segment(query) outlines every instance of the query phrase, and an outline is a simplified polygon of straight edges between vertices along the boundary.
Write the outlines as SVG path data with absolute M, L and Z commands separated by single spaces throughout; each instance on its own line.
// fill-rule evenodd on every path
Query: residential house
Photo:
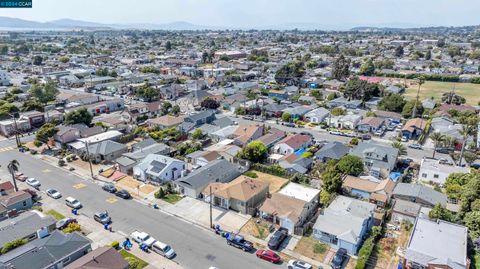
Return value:
M 27 119 L 16 119 L 18 120 L 6 119 L 8 120 L 4 120 L 0 121 L 0 134 L 7 137 L 13 135 L 17 132 L 19 133 L 23 133 L 29 131 L 32 127 L 29 120 Z
M 304 115 L 305 120 L 306 120 L 311 123 L 315 124 L 319 124 L 325 121 L 327 117 L 331 116 L 330 115 L 330 111 L 322 107 L 318 108 L 317 108 L 309 112 Z
M 127 145 L 123 144 L 110 140 L 104 140 L 104 141 L 90 145 L 88 145 L 88 150 L 85 148 L 81 150 L 82 153 L 89 154 L 91 160 L 97 163 L 104 161 L 110 162 L 120 157 L 122 154 L 127 152 Z
M 383 90 L 386 92 L 396 94 L 401 94 L 403 93 L 405 89 L 402 87 L 400 87 L 395 85 L 391 85 L 387 87 Z
M 129 174 L 133 174 L 133 167 L 143 160 L 147 155 L 151 154 L 168 155 L 172 149 L 170 147 L 162 143 L 158 143 L 154 140 L 150 138 L 135 144 L 132 147 L 132 151 L 127 153 L 122 154 L 122 156 L 116 159 L 115 162 L 120 172 Z
M 46 232 L 50 233 L 56 229 L 56 220 L 51 216 L 46 216 L 42 213 L 34 210 L 35 211 L 29 211 L 8 219 L 0 222 L 0 245 L 4 246 L 3 245 L 14 240 L 22 239 L 26 239 L 30 241 L 37 239 L 42 232 Z
M 314 155 L 315 155 L 317 161 L 326 162 L 330 160 L 339 160 L 350 152 L 350 148 L 343 143 L 336 141 L 332 141 L 334 142 L 329 142 L 321 147 Z
M 420 216 L 421 212 L 422 205 L 420 204 L 404 200 L 396 200 L 392 210 L 391 220 L 394 222 L 401 223 L 407 223 L 414 224 L 416 220 L 416 218 Z
M 435 221 L 424 218 L 417 218 L 405 251 L 404 258 L 405 258 L 404 265 L 408 268 L 437 268 L 460 269 L 466 269 L 470 268 L 470 261 L 467 254 L 468 234 L 468 229 L 464 226 L 440 220 Z
M 298 100 L 299 103 L 306 105 L 310 105 L 315 104 L 316 100 L 316 98 L 311 96 L 300 96 Z
M 67 148 L 74 152 L 75 153 L 77 153 L 81 151 L 87 146 L 85 145 L 91 145 L 105 141 L 109 140 L 114 141 L 118 141 L 118 139 L 124 135 L 120 132 L 116 130 L 112 130 L 104 132 L 103 133 L 103 129 L 101 133 L 90 136 L 84 138 L 81 138 L 67 144 Z M 81 136 L 82 137 L 82 134 L 80 134 Z
M 434 109 L 436 105 L 436 102 L 434 100 L 430 99 L 424 99 L 422 102 L 422 104 L 423 108 L 428 109 Z
M 184 162 L 180 160 L 171 158 L 163 155 L 153 154 L 149 154 L 137 165 L 133 169 L 133 174 L 136 179 L 146 182 L 164 183 L 168 182 L 173 181 L 181 177 L 185 172 L 186 167 Z
M 0 196 L 2 196 L 10 194 L 14 192 L 15 191 L 14 186 L 10 181 L 6 181 L 1 183 L 0 184 Z
M 375 181 L 371 181 L 364 179 L 352 176 L 346 176 L 343 181 L 342 185 L 342 189 L 345 194 L 365 200 L 369 201 L 371 203 L 375 204 L 379 207 L 384 207 L 390 203 L 390 199 L 392 195 L 393 191 L 395 187 L 395 182 L 389 179 L 385 179 L 379 182 Z
M 463 141 L 463 136 L 459 133 L 462 129 L 462 124 L 455 123 L 453 120 L 448 117 L 444 116 L 442 117 L 436 117 L 431 120 L 431 132 L 437 132 L 450 137 L 454 138 L 458 141 Z
M 329 119 L 329 125 L 334 128 L 344 129 L 355 130 L 357 126 L 360 122 L 362 118 L 362 116 L 357 114 L 349 113 L 350 114 L 331 117 Z
M 362 142 L 350 152 L 352 155 L 360 157 L 364 162 L 365 167 L 369 170 L 370 174 L 371 175 L 377 178 L 383 177 L 386 178 L 393 170 L 395 166 L 398 155 L 398 149 L 389 146 L 385 146 L 377 143 L 372 143 Z
M 282 157 L 278 162 L 279 166 L 283 168 L 289 172 L 291 174 L 299 173 L 304 174 L 311 168 L 313 162 L 313 158 L 307 158 L 302 155 L 303 152 L 300 151 L 295 153 L 291 153 L 287 155 Z
M 264 127 L 259 125 L 253 124 L 242 124 L 238 126 L 238 127 L 232 135 L 232 139 L 234 139 L 234 144 L 238 146 L 243 147 L 247 145 L 249 143 L 259 138 L 263 135 L 264 131 Z
M 21 191 L 14 192 L 6 195 L 0 196 L 0 205 L 4 207 L 7 211 L 14 210 L 19 211 L 26 210 L 30 209 L 33 205 L 33 203 L 32 196 L 27 192 L 23 191 L 19 190 Z
M 280 90 L 281 89 L 277 90 L 270 90 L 268 93 L 268 97 L 272 99 L 274 98 L 280 100 L 287 100 L 288 98 L 288 93 L 284 90 Z
M 286 133 L 276 128 L 271 128 L 267 133 L 257 139 L 255 139 L 263 143 L 266 147 L 270 149 L 272 147 L 282 139 L 286 136 Z
M 201 193 L 210 183 L 215 182 L 227 183 L 231 181 L 239 176 L 245 172 L 249 168 L 234 164 L 229 162 L 225 160 L 216 160 L 198 169 L 193 171 L 186 176 L 178 179 L 174 182 L 178 191 L 183 194 L 190 197 L 194 198 L 198 198 L 201 194 Z
M 402 116 L 400 113 L 392 112 L 388 111 L 376 110 L 374 112 L 375 116 L 383 119 L 386 120 L 397 123 L 400 123 L 403 117 Z
M 420 165 L 419 176 L 420 180 L 440 185 L 444 185 L 448 176 L 453 173 L 469 173 L 470 169 L 466 167 L 454 166 L 449 165 L 440 163 L 439 160 L 427 158 L 423 158 Z
M 361 107 L 362 103 L 362 101 L 360 100 L 349 100 L 344 97 L 339 97 L 328 102 L 327 105 L 329 108 L 342 107 L 349 109 L 357 109 Z
M 137 122 L 137 119 L 143 119 L 150 118 L 156 116 L 159 112 L 161 108 L 162 103 L 159 101 L 155 102 L 147 103 L 138 102 L 140 103 L 135 103 L 131 105 L 122 113 L 122 117 L 124 117 L 127 121 L 128 122 L 132 123 L 133 122 Z
M 291 116 L 291 120 L 300 119 L 302 119 L 308 112 L 312 111 L 315 107 L 316 106 L 296 106 L 294 107 L 289 107 L 283 110 L 283 113 L 289 113 Z
M 438 108 L 438 110 L 435 115 L 438 116 L 450 116 L 449 110 L 455 110 L 459 112 L 468 112 L 466 111 L 472 112 L 476 112 L 476 109 L 472 106 L 464 104 L 459 105 L 443 103 Z
M 264 110 L 267 117 L 281 117 L 282 113 L 283 113 L 282 111 L 287 108 L 287 105 L 285 104 L 271 103 L 273 104 L 268 104 L 264 106 L 263 107 L 262 109 Z
M 278 193 L 274 193 L 269 197 L 268 197 L 259 209 L 261 219 L 263 219 L 279 225 L 288 230 L 290 234 L 303 235 L 303 226 L 311 216 L 312 208 L 309 208 L 306 201 L 302 200 Z
M 345 248 L 350 255 L 356 255 L 373 223 L 373 216 L 375 205 L 368 202 L 362 201 L 344 196 L 336 196 L 334 201 L 330 204 L 318 218 L 313 227 L 313 237 L 335 248 Z
M 37 128 L 42 126 L 45 122 L 45 115 L 43 112 L 35 111 L 28 111 L 30 112 L 25 112 L 20 115 L 20 119 L 24 119 L 29 121 L 30 122 L 30 126 L 35 127 Z
M 6 254 L 0 256 L 0 268 L 51 269 L 60 269 L 65 267 L 69 264 L 88 253 L 91 251 L 91 243 L 89 239 L 76 232 L 67 234 L 55 230 L 50 235 L 30 242 L 22 246 L 16 248 L 10 251 Z
M 381 129 L 384 125 L 385 124 L 384 119 L 377 117 L 365 117 L 357 126 L 357 130 L 361 132 L 370 133 L 375 133 L 376 131 Z
M 212 110 L 206 110 L 201 112 L 187 116 L 184 120 L 186 122 L 194 124 L 194 128 L 196 126 L 202 125 L 200 124 L 210 123 L 216 119 L 215 114 L 216 113 Z
M 103 246 L 93 250 L 87 254 L 83 256 L 66 266 L 65 269 L 128 269 L 129 265 L 128 261 L 122 257 L 120 253 L 115 249 L 111 247 L 107 246 Z
M 406 137 L 408 139 L 417 139 L 423 132 L 426 126 L 426 121 L 420 118 L 415 118 L 407 121 L 403 127 L 401 132 L 402 136 L 402 137 Z
M 226 209 L 230 209 L 245 214 L 255 215 L 259 206 L 264 202 L 268 194 L 269 184 L 259 180 L 242 175 L 232 181 L 227 183 L 215 182 L 210 183 L 202 192 L 203 196 L 208 203 L 212 199 L 213 205 Z
M 393 192 L 392 198 L 396 200 L 403 200 L 413 202 L 421 205 L 427 207 L 433 208 L 435 205 L 440 204 L 446 207 L 447 201 L 447 196 L 444 194 L 424 185 L 418 184 L 398 183 Z
M 181 124 L 184 120 L 184 116 L 177 116 L 165 115 L 160 117 L 149 119 L 146 121 L 149 127 L 154 128 L 166 129 L 176 127 Z
M 293 153 L 301 149 L 305 149 L 309 147 L 310 146 L 312 142 L 312 138 L 310 135 L 302 134 L 293 134 L 295 135 L 288 136 L 284 138 L 275 145 L 273 150 L 274 152 L 286 155 L 292 153 Z
M 222 157 L 218 152 L 214 151 L 205 151 L 199 150 L 185 156 L 188 161 L 188 162 L 192 164 L 195 169 L 196 166 L 196 168 L 204 166 L 213 161 L 221 158 Z
M 296 183 L 290 182 L 277 193 L 293 198 L 305 201 L 306 203 L 305 205 L 309 214 L 307 215 L 313 215 L 317 208 L 319 202 L 319 198 L 320 190 L 309 187 L 302 185 Z
M 58 132 L 54 135 L 53 139 L 63 145 L 74 141 L 79 138 L 80 138 L 80 129 L 84 129 L 89 128 L 85 125 L 73 125 L 69 126 L 58 126 Z

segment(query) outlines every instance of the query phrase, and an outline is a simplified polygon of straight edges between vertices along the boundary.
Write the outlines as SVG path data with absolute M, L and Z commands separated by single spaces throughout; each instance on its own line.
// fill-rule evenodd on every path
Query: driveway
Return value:
M 174 215 L 182 218 L 186 220 L 208 228 L 210 224 L 210 212 L 209 204 L 203 201 L 187 197 L 186 197 L 175 204 L 171 205 L 166 205 L 162 209 Z M 212 219 L 214 225 L 220 225 L 221 229 L 229 231 L 238 232 L 248 221 L 252 217 L 249 215 L 245 215 L 232 211 L 216 207 L 212 207 Z

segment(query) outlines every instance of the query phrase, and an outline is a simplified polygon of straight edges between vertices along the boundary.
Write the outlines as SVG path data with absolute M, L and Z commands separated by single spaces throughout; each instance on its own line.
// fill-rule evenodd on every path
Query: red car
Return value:
M 259 250 L 256 252 L 256 256 L 261 259 L 274 263 L 279 263 L 281 260 L 280 256 L 278 255 L 274 252 L 270 250 Z

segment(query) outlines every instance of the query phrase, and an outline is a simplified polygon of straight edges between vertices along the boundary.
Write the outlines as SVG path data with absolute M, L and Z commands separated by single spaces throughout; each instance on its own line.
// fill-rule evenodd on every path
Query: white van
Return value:
M 156 253 L 161 255 L 169 259 L 173 258 L 175 256 L 175 252 L 170 246 L 159 241 L 156 241 L 151 247 L 152 251 L 156 252 Z
M 82 207 L 81 203 L 76 199 L 72 197 L 67 197 L 65 200 L 67 206 L 72 207 L 70 208 L 78 209 Z

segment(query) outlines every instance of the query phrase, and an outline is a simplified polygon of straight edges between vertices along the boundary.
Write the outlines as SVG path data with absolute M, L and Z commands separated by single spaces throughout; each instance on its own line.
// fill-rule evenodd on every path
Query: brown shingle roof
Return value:
M 182 123 L 184 119 L 184 117 L 182 116 L 176 116 L 167 115 L 159 117 L 153 119 L 149 119 L 148 121 L 150 124 L 157 125 L 161 125 L 166 127 L 170 127 L 178 125 Z
M 270 198 L 267 199 L 264 203 L 259 209 L 259 211 L 274 215 L 281 217 L 288 218 L 296 223 L 299 219 L 303 211 L 306 202 L 301 200 L 277 193 L 273 193 Z
M 209 189 L 212 185 L 212 191 L 214 195 L 220 197 L 228 199 L 232 198 L 241 201 L 246 202 L 259 193 L 268 189 L 269 184 L 243 175 L 238 177 L 232 181 L 228 183 L 211 183 L 204 189 L 203 193 L 209 196 Z
M 114 249 L 110 247 L 100 247 L 79 258 L 64 268 L 67 269 L 128 269 L 128 262 Z
M 302 145 L 306 143 L 311 140 L 311 136 L 307 135 L 299 134 L 294 134 L 296 135 L 288 136 L 286 137 L 279 142 L 279 144 L 284 143 L 294 149 L 298 148 Z
M 0 204 L 8 208 L 10 206 L 17 203 L 25 200 L 32 197 L 31 196 L 29 193 L 28 193 L 24 191 L 18 191 L 4 196 L 0 196 Z
M 406 122 L 402 130 L 404 130 L 412 132 L 416 129 L 415 128 L 421 129 L 425 128 L 426 124 L 426 121 L 420 118 L 413 118 L 415 119 L 411 119 Z

